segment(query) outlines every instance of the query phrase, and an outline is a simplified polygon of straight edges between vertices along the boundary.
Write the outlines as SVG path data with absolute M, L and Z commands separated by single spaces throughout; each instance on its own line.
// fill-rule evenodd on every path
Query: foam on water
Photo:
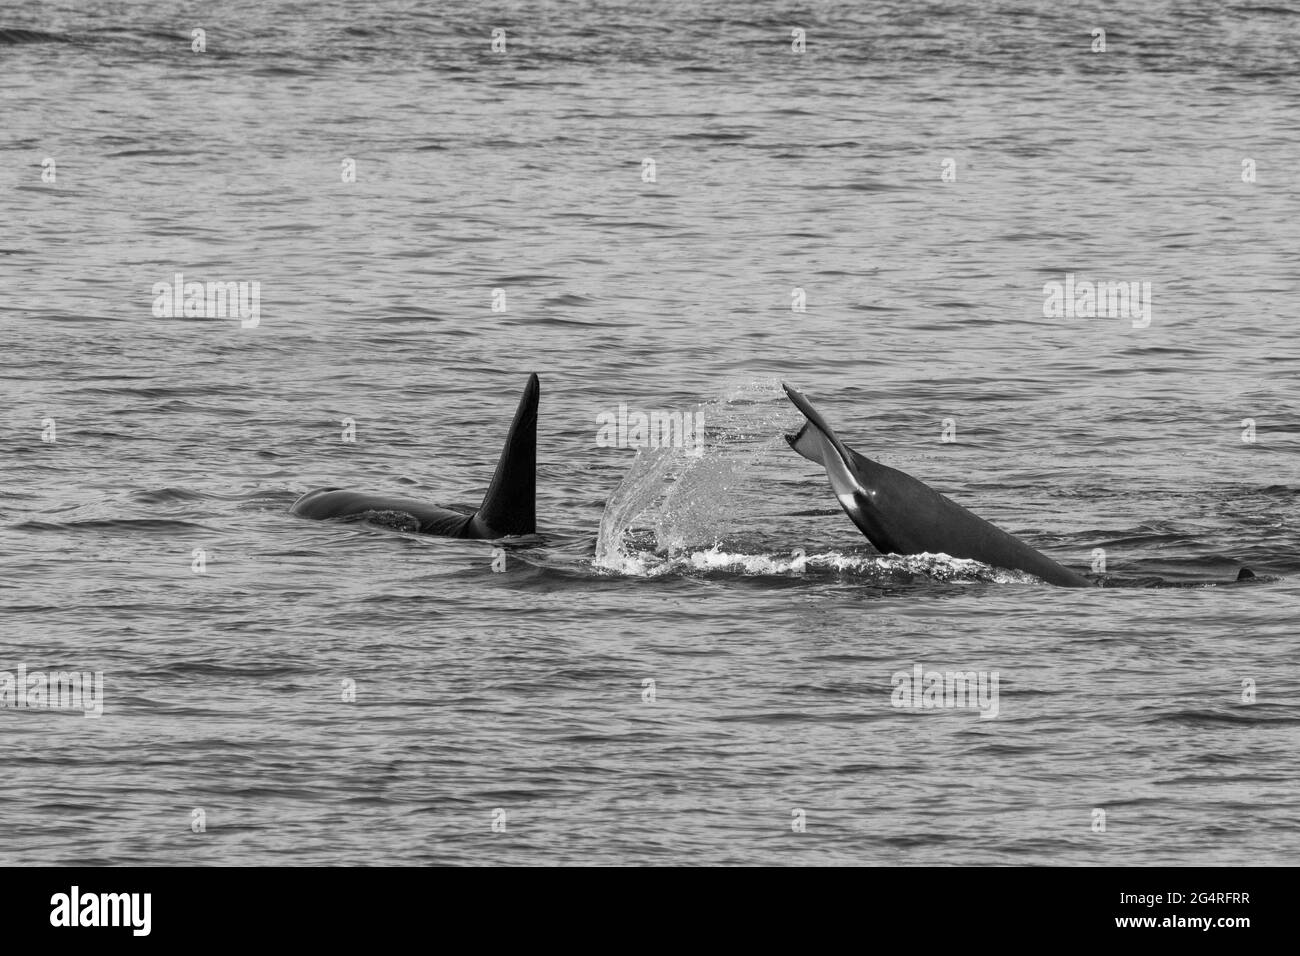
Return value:
M 814 554 L 749 553 L 728 550 L 718 544 L 708 548 L 663 554 L 645 550 L 630 550 L 606 557 L 601 569 L 631 576 L 652 577 L 675 574 L 706 573 L 726 573 L 741 576 L 783 576 L 816 579 L 838 576 L 858 578 L 865 584 L 915 583 L 918 579 L 946 583 L 1041 584 L 1029 573 L 995 568 L 978 561 L 952 557 L 945 554 L 885 555 L 831 551 Z

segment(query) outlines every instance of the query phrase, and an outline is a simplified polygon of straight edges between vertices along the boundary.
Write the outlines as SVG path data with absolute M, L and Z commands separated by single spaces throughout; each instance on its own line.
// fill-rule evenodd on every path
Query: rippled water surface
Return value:
M 1300 720 L 1297 650 L 1300 209 L 1294 168 L 1300 136 L 1300 8 L 1203 2 L 1091 3 L 371 3 L 64 3 L 0 12 L 0 430 L 0 672 L 102 671 L 103 714 L 0 707 L 0 863 L 1278 864 L 1296 862 Z M 805 390 L 851 446 L 923 480 L 1065 564 L 1087 573 L 1103 548 L 1108 586 L 1077 591 L 946 557 L 880 557 L 837 506 L 823 473 L 779 437 L 801 422 L 779 382 Z M 532 370 L 541 375 L 537 538 L 504 548 L 290 516 L 297 495 L 327 484 L 475 507 L 490 477 L 520 390 Z M 620 405 L 704 416 L 701 452 L 602 447 L 596 417 Z M 894 674 L 923 670 L 997 672 L 999 712 L 893 707 Z M 192 280 L 260 283 L 260 320 L 154 315 L 154 284 Z M 1150 283 L 1150 318 L 1044 316 L 1045 283 L 1079 280 Z M 1227 587 L 1243 565 L 1259 577 Z

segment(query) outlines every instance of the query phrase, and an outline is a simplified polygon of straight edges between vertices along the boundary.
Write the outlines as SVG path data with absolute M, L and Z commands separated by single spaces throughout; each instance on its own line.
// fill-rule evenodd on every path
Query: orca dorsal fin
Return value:
M 486 536 L 497 537 L 528 535 L 536 533 L 535 506 L 536 441 L 537 411 L 540 387 L 538 377 L 535 373 L 530 376 L 519 403 L 492 481 L 476 514 L 476 523 L 482 525 Z

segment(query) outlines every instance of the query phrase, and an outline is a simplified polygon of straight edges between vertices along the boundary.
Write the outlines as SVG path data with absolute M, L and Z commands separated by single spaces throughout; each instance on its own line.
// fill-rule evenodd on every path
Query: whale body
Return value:
M 320 488 L 304 494 L 290 508 L 290 513 L 308 518 L 369 520 L 402 530 L 455 538 L 488 539 L 536 534 L 535 491 L 537 409 L 540 390 L 538 376 L 534 373 L 530 377 L 519 403 L 492 480 L 478 509 L 471 514 L 413 500 L 338 488 Z
M 805 395 L 783 383 L 784 391 L 807 420 L 798 433 L 784 436 L 794 450 L 824 467 L 839 504 L 871 543 L 883 554 L 943 553 L 953 557 L 972 559 L 1000 568 L 1024 571 L 1050 583 L 1068 587 L 1090 587 L 1094 584 L 1081 574 L 1061 565 L 904 472 L 884 466 L 849 448 L 839 439 Z

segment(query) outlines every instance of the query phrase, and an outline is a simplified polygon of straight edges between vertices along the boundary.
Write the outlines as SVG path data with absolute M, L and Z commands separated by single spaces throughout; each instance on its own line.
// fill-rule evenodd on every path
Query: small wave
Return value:
M 91 519 L 65 522 L 27 521 L 11 526 L 12 530 L 27 531 L 78 531 L 82 530 L 167 531 L 199 529 L 207 530 L 201 525 L 187 521 L 149 518 L 151 519 Z
M 1170 722 L 1193 727 L 1210 727 L 1224 725 L 1287 725 L 1300 722 L 1300 716 L 1280 708 L 1266 709 L 1257 704 L 1226 709 L 1215 710 L 1199 709 L 1191 709 L 1155 715 L 1149 718 L 1149 722 Z
M 151 681 L 180 681 L 203 677 L 259 679 L 287 678 L 314 673 L 310 666 L 299 666 L 277 662 L 266 662 L 252 661 L 248 663 L 232 664 L 214 660 L 198 660 L 194 661 L 180 661 L 167 666 L 142 671 L 136 676 Z
M 133 499 L 143 503 L 158 504 L 176 501 L 188 501 L 202 499 L 206 497 L 203 493 L 179 487 L 166 487 L 157 489 L 138 491 L 132 495 Z
M 69 42 L 69 37 L 43 31 L 17 28 L 0 28 L 0 45 L 8 45 L 29 43 Z

